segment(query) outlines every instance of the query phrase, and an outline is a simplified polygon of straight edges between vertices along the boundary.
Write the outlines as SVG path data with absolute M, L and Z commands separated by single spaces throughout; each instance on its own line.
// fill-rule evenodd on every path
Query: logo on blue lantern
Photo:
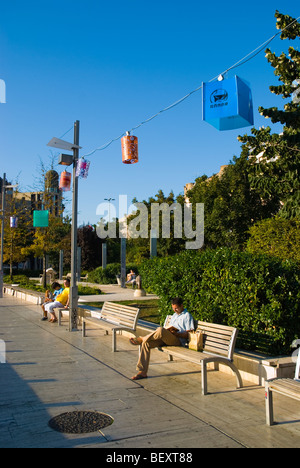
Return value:
M 214 104 L 215 103 L 219 102 L 223 102 L 228 101 L 228 92 L 224 89 L 218 89 L 214 91 L 213 92 L 210 96 L 210 102 Z

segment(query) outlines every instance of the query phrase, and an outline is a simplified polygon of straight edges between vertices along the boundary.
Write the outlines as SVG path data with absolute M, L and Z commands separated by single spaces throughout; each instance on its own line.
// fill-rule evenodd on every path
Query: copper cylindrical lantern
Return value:
M 59 188 L 63 191 L 70 191 L 71 187 L 71 177 L 72 177 L 71 173 L 65 171 L 61 173 Z
M 129 131 L 126 136 L 125 136 L 121 139 L 122 151 L 122 162 L 126 164 L 133 164 L 138 162 L 138 138 L 134 136 L 130 136 Z

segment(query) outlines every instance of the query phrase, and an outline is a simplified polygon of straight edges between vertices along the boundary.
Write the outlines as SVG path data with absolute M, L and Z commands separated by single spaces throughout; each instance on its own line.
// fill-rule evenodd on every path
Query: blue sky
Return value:
M 272 0 L 245 2 L 211 2 L 168 0 L 136 1 L 66 0 L 46 2 L 13 0 L 1 4 L 0 33 L 0 78 L 6 82 L 6 104 L 0 104 L 0 173 L 6 172 L 11 181 L 18 176 L 23 190 L 33 185 L 39 158 L 47 162 L 52 152 L 46 144 L 53 136 L 60 137 L 68 131 L 76 120 L 80 120 L 80 133 L 81 155 L 86 154 L 115 138 L 184 96 L 231 66 L 276 33 L 274 13 L 276 9 L 294 17 L 300 17 L 300 8 L 294 0 Z M 185 184 L 204 174 L 211 175 L 240 152 L 239 134 L 250 133 L 251 127 L 224 132 L 220 132 L 202 120 L 202 92 L 198 91 L 181 104 L 139 128 L 135 133 L 139 140 L 139 163 L 134 165 L 122 165 L 120 141 L 116 141 L 105 150 L 97 152 L 88 158 L 92 162 L 88 179 L 79 181 L 79 223 L 97 223 L 96 208 L 106 198 L 127 195 L 129 204 L 134 197 L 141 201 L 155 195 L 161 188 L 167 196 L 171 190 L 176 195 L 182 192 Z M 236 74 L 250 83 L 254 102 L 255 127 L 271 124 L 259 115 L 257 107 L 281 106 L 283 101 L 269 93 L 269 86 L 278 82 L 262 51 L 257 57 L 228 74 L 229 78 Z M 268 46 L 277 53 L 288 49 L 289 43 L 278 37 Z M 73 141 L 73 130 L 63 137 L 69 141 Z M 59 154 L 54 148 L 52 154 Z

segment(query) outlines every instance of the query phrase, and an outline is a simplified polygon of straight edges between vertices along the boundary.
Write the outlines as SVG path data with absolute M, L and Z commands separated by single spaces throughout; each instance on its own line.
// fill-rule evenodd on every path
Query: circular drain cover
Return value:
M 109 426 L 114 422 L 113 418 L 106 414 L 92 411 L 77 411 L 73 412 L 69 412 L 61 414 L 51 419 L 48 424 L 53 430 L 64 433 L 80 434 L 94 432 Z

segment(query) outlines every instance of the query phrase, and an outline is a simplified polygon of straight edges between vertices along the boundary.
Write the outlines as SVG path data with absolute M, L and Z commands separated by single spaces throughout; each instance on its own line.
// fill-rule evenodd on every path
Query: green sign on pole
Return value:
M 38 210 L 34 211 L 33 212 L 33 227 L 37 228 L 48 227 L 49 225 L 49 212 L 48 210 L 36 211 Z

